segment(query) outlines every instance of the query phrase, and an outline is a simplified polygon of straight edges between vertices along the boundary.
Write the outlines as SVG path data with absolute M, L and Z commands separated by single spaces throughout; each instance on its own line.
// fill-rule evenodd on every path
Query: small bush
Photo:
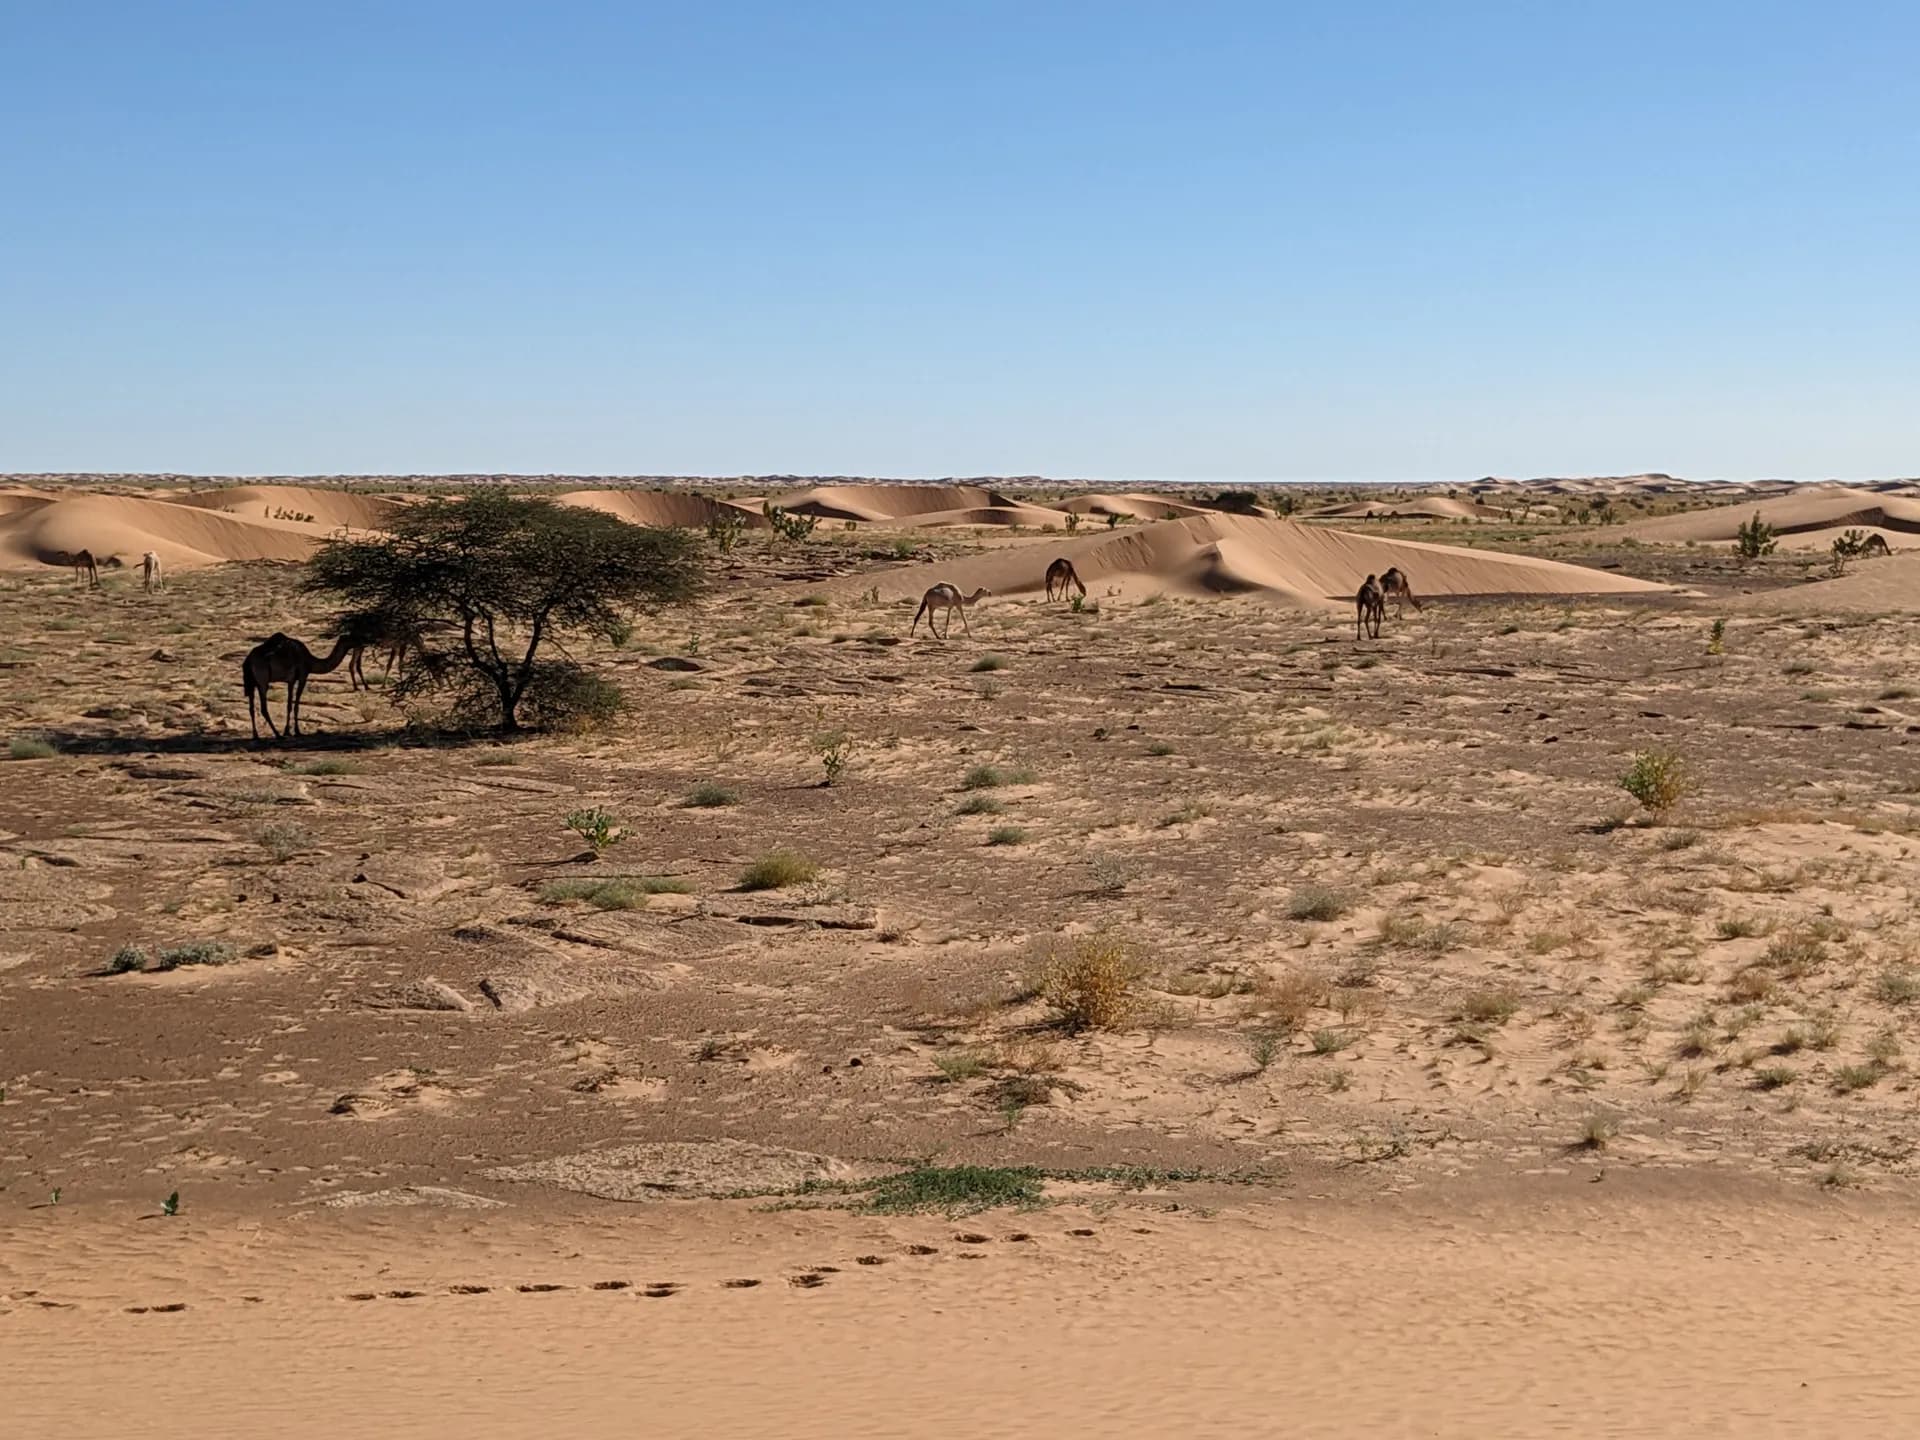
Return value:
M 1834 1088 L 1844 1094 L 1868 1088 L 1877 1083 L 1884 1073 L 1877 1064 L 1844 1065 L 1835 1072 Z
M 279 822 L 265 827 L 257 833 L 257 841 L 276 864 L 285 864 L 292 858 L 311 847 L 311 837 L 304 827 L 290 822 Z
M 1005 669 L 1008 662 L 1001 656 L 994 654 L 990 654 L 980 657 L 970 668 L 972 673 L 982 673 L 998 671 Z
M 122 946 L 109 960 L 106 969 L 109 974 L 122 974 L 142 971 L 147 967 L 148 956 L 142 948 L 134 946 Z
M 326 759 L 312 762 L 297 767 L 298 773 L 318 777 L 351 775 L 360 773 L 360 767 L 352 762 L 344 759 Z
M 1692 848 L 1700 843 L 1702 837 L 1697 831 L 1685 829 L 1667 831 L 1660 839 L 1660 848 L 1667 852 L 1676 852 Z
M 9 742 L 9 758 L 15 760 L 29 760 L 51 758 L 58 754 L 55 746 L 42 736 L 14 735 Z
M 986 1072 L 988 1065 L 985 1058 L 968 1050 L 934 1056 L 933 1062 L 942 1080 L 948 1083 L 956 1083 L 974 1078 Z
M 625 838 L 625 832 L 614 815 L 597 807 L 572 811 L 565 819 L 566 828 L 579 836 L 591 849 L 593 856 L 597 859 Z
M 993 828 L 988 835 L 986 843 L 990 846 L 1017 846 L 1025 843 L 1028 837 L 1027 830 L 1018 826 L 1007 825 Z
M 961 788 L 968 790 L 988 789 L 1008 785 L 1018 785 L 1032 783 L 1033 773 L 1025 768 L 1004 769 L 988 764 L 981 764 L 970 768 L 962 777 Z
M 1126 861 L 1115 855 L 1104 853 L 1088 857 L 1087 863 L 1094 890 L 1098 895 L 1113 896 L 1124 892 L 1133 872 Z
M 1772 940 L 1765 951 L 1764 962 L 1787 978 L 1800 978 L 1817 968 L 1826 957 L 1825 946 L 1816 935 L 1807 930 L 1796 929 L 1783 933 Z
M 1795 1082 L 1800 1078 L 1798 1072 L 1790 1067 L 1782 1066 L 1769 1066 L 1756 1070 L 1754 1076 L 1755 1083 L 1761 1090 L 1772 1090 L 1782 1088 Z
M 1259 992 L 1260 1009 L 1276 1026 L 1288 1033 L 1295 1033 L 1303 1028 L 1312 1011 L 1328 1002 L 1329 988 L 1326 976 L 1318 970 L 1300 970 L 1270 979 L 1261 985 Z
M 214 941 L 200 941 L 162 949 L 158 952 L 153 969 L 164 971 L 190 966 L 221 966 L 231 963 L 237 957 L 234 947 L 226 942 Z
M 1586 1117 L 1574 1144 L 1574 1148 L 1592 1151 L 1604 1150 L 1617 1134 L 1617 1124 L 1609 1117 L 1597 1113 Z
M 550 903 L 584 901 L 601 910 L 631 910 L 643 908 L 650 896 L 658 894 L 685 894 L 692 888 L 684 879 L 665 876 L 632 876 L 607 879 L 582 878 L 556 881 L 542 887 L 541 898 Z
M 1628 770 L 1619 779 L 1619 785 L 1651 813 L 1660 814 L 1672 808 L 1692 787 L 1679 756 L 1667 751 L 1648 750 L 1636 753 Z
M 1290 896 L 1287 908 L 1288 918 L 1299 921 L 1328 922 L 1342 917 L 1350 910 L 1351 900 L 1346 891 L 1324 886 L 1310 885 L 1296 888 Z
M 1512 992 L 1503 989 L 1470 991 L 1461 999 L 1455 1018 L 1480 1023 L 1503 1024 L 1517 1012 L 1518 1004 Z
M 1004 808 L 1001 802 L 992 796 L 984 793 L 975 793 L 967 797 L 956 809 L 958 815 L 1000 814 Z
M 1112 935 L 1101 934 L 1076 939 L 1065 953 L 1050 954 L 1038 977 L 1037 994 L 1053 1013 L 1055 1022 L 1071 1033 L 1122 1028 L 1139 1009 L 1138 987 L 1143 971 L 1124 942 Z
M 1264 1072 L 1284 1053 L 1286 1046 L 1286 1033 L 1275 1029 L 1262 1029 L 1252 1033 L 1247 1040 L 1250 1061 L 1257 1072 Z
M 776 889 L 812 881 L 818 874 L 818 866 L 803 854 L 789 849 L 775 849 L 760 856 L 746 867 L 740 878 L 740 888 L 749 891 Z
M 1355 1038 L 1349 1031 L 1327 1028 L 1315 1030 L 1310 1038 L 1313 1053 L 1317 1056 L 1325 1056 L 1338 1053 L 1353 1044 Z
M 698 784 L 692 789 L 683 803 L 686 808 L 721 808 L 738 804 L 739 796 L 735 790 L 713 781 L 706 781 Z
M 824 773 L 824 784 L 829 787 L 837 785 L 850 765 L 855 746 L 851 737 L 844 731 L 834 730 L 815 735 L 811 742 L 812 751 L 820 759 Z
M 1758 919 L 1745 915 L 1735 915 L 1721 919 L 1716 926 L 1716 936 L 1722 940 L 1729 940 L 1756 937 L 1765 933 L 1767 927 Z
M 1776 529 L 1763 521 L 1757 509 L 1748 520 L 1737 528 L 1734 552 L 1743 559 L 1753 559 L 1772 554 L 1777 547 Z
M 1902 965 L 1884 970 L 1876 981 L 1875 992 L 1878 998 L 1885 1003 L 1893 1005 L 1908 1005 L 1920 999 L 1920 975 Z

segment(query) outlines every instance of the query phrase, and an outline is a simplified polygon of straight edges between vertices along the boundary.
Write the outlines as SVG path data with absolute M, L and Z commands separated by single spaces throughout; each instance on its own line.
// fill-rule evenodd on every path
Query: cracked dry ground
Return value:
M 315 679 L 305 744 L 251 745 L 236 673 L 246 637 L 279 627 L 318 641 L 325 630 L 284 567 L 236 567 L 178 577 L 163 598 L 7 578 L 0 733 L 51 735 L 60 753 L 0 764 L 0 1180 L 8 1205 L 189 1195 L 202 1207 L 300 1206 L 405 1189 L 534 1204 L 528 1167 L 601 1147 L 732 1138 L 855 1162 L 925 1156 L 1002 1165 L 1179 1167 L 1319 1194 L 1542 1169 L 1703 1167 L 1880 1188 L 1911 1166 L 1920 1003 L 1914 948 L 1916 647 L 1901 622 L 1730 619 L 1723 656 L 1707 654 L 1710 615 L 1682 604 L 1441 604 L 1358 646 L 1344 617 L 1289 615 L 1248 599 L 981 609 L 972 641 L 902 640 L 910 610 L 789 588 L 723 590 L 693 610 L 645 619 L 622 651 L 586 650 L 635 704 L 613 736 L 429 745 L 400 733 L 384 699 Z M 1046 952 L 1108 931 L 1143 967 L 1138 1009 L 1117 1032 L 1064 1035 L 1028 983 Z M 1663 824 L 1642 823 L 1615 781 L 1640 748 L 1682 755 L 1695 787 Z M 777 846 L 812 859 L 815 879 L 766 893 L 738 889 L 742 867 Z M 593 862 L 562 820 L 595 805 L 617 815 L 627 839 Z M 816 736 L 850 736 L 849 768 L 827 788 Z M 213 963 L 158 969 L 160 952 L 207 943 Z M 107 973 L 123 946 L 147 952 L 141 973 Z M 736 803 L 686 804 L 709 781 Z

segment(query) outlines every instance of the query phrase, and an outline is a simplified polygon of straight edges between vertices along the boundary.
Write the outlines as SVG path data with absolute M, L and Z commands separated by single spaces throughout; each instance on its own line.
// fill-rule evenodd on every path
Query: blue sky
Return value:
M 0 0 L 0 468 L 266 473 L 479 471 L 664 473 L 1043 474 L 1121 479 L 1382 479 L 1666 471 L 1699 476 L 1920 474 L 1920 8 L 1910 4 L 1210 3 L 587 3 Z

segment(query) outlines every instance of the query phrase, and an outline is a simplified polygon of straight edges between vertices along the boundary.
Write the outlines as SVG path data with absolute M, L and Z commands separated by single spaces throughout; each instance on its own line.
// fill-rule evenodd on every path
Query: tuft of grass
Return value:
M 217 941 L 197 941 L 182 945 L 160 949 L 152 967 L 162 972 L 189 966 L 221 966 L 231 963 L 236 957 L 235 947 L 225 942 Z
M 1662 814 L 1671 808 L 1693 787 L 1679 756 L 1670 751 L 1648 750 L 1635 753 L 1628 769 L 1619 779 L 1619 785 L 1651 813 Z
M 1256 1072 L 1263 1073 L 1285 1052 L 1286 1034 L 1282 1031 L 1271 1028 L 1264 1028 L 1254 1032 L 1247 1037 L 1249 1058 Z
M 968 796 L 957 808 L 955 813 L 959 815 L 998 814 L 1005 808 L 1000 801 L 991 795 L 983 793 L 975 793 Z
M 1355 1038 L 1351 1032 L 1339 1029 L 1327 1028 L 1315 1030 L 1310 1037 L 1312 1051 L 1317 1056 L 1326 1056 L 1336 1054 L 1352 1045 Z
M 1825 944 L 1809 929 L 1795 929 L 1780 934 L 1770 942 L 1763 957 L 1765 963 L 1787 978 L 1800 978 L 1810 973 L 1826 959 Z
M 1905 1005 L 1920 1000 L 1920 975 L 1904 966 L 1895 966 L 1884 970 L 1875 982 L 1875 994 L 1882 1002 L 1893 1005 Z
M 1735 915 L 1721 919 L 1716 926 L 1716 936 L 1721 940 L 1730 940 L 1744 938 L 1753 938 L 1765 933 L 1767 927 L 1758 919 L 1745 915 Z
M 1176 747 L 1169 742 L 1157 740 L 1148 743 L 1145 748 L 1148 755 L 1157 758 L 1163 758 L 1176 753 Z
M 738 804 L 739 796 L 735 790 L 713 781 L 704 781 L 694 786 L 683 802 L 684 808 L 721 808 Z
M 1834 1088 L 1842 1093 L 1848 1093 L 1872 1087 L 1883 1076 L 1884 1070 L 1877 1064 L 1867 1064 L 1842 1066 L 1834 1073 Z
M 1025 843 L 1029 833 L 1022 827 L 1011 825 L 995 826 L 990 832 L 986 841 L 987 846 L 1017 846 Z
M 942 1213 L 951 1216 L 959 1216 L 1004 1206 L 1035 1206 L 1043 1199 L 1043 1171 L 1030 1167 L 938 1166 L 924 1165 L 883 1178 L 873 1186 L 863 1207 L 870 1214 Z
M 1005 658 L 995 654 L 987 654 L 976 660 L 970 668 L 971 673 L 984 673 L 998 671 L 1005 669 L 1008 663 Z
M 1008 785 L 1020 785 L 1032 783 L 1034 776 L 1030 769 L 1019 767 L 1007 769 L 988 764 L 980 764 L 970 768 L 962 777 L 961 788 L 968 790 L 988 789 Z
M 1140 1006 L 1139 986 L 1144 972 L 1125 942 L 1116 936 L 1104 933 L 1077 938 L 1065 952 L 1051 952 L 1041 969 L 1034 990 L 1053 1013 L 1055 1022 L 1070 1033 L 1123 1028 L 1136 1014 Z
M 776 889 L 812 881 L 818 875 L 818 867 L 811 859 L 796 851 L 782 848 L 770 851 L 757 858 L 744 869 L 740 878 L 740 888 L 749 891 Z
M 601 910 L 631 910 L 643 908 L 651 895 L 688 893 L 691 886 L 682 878 L 665 876 L 630 876 L 606 879 L 580 878 L 556 881 L 541 887 L 541 899 L 550 903 L 584 901 Z
M 16 735 L 10 739 L 8 751 L 11 760 L 30 760 L 52 758 L 57 754 L 56 746 L 42 736 Z
M 109 974 L 137 973 L 145 969 L 148 962 L 148 956 L 142 948 L 135 946 L 122 946 L 109 960 L 106 969 Z
M 1395 912 L 1384 916 L 1379 925 L 1378 938 L 1381 943 L 1424 952 L 1431 955 L 1445 954 L 1463 943 L 1460 928 L 1449 921 L 1429 925 L 1414 917 Z
M 1511 991 L 1505 989 L 1471 990 L 1462 999 L 1453 1018 L 1484 1024 L 1503 1024 L 1517 1012 L 1518 1001 Z
M 1586 1117 L 1574 1143 L 1574 1149 L 1593 1151 L 1605 1150 L 1617 1134 L 1617 1124 L 1612 1118 L 1595 1112 Z
M 1659 844 L 1661 850 L 1667 852 L 1676 852 L 1692 848 L 1700 843 L 1702 837 L 1698 831 L 1687 829 L 1666 831 L 1661 837 Z
M 933 1062 L 942 1080 L 948 1083 L 957 1083 L 977 1077 L 988 1070 L 988 1063 L 984 1057 L 969 1051 L 961 1051 L 934 1056 Z
M 1328 922 L 1344 916 L 1351 907 L 1351 898 L 1346 892 L 1336 888 L 1317 885 L 1297 887 L 1289 898 L 1287 909 L 1288 918 L 1298 921 Z
M 304 827 L 291 822 L 278 822 L 264 827 L 256 835 L 257 841 L 276 864 L 283 864 L 311 847 L 311 837 Z
M 1757 1069 L 1754 1073 L 1755 1084 L 1762 1090 L 1775 1090 L 1791 1084 L 1800 1078 L 1798 1071 L 1786 1066 L 1770 1066 Z

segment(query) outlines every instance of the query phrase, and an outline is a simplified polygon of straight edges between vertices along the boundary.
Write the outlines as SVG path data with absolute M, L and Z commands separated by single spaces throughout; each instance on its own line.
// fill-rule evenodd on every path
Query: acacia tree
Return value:
M 501 731 L 519 730 L 522 703 L 555 710 L 568 688 L 597 683 L 572 661 L 541 660 L 542 646 L 576 632 L 618 637 L 632 608 L 685 602 L 700 588 L 699 543 L 689 532 L 639 527 L 599 511 L 487 490 L 401 508 L 382 536 L 329 541 L 314 556 L 308 586 L 346 602 L 345 627 L 410 637 L 412 660 L 395 690 L 398 698 L 446 687 L 485 696 Z

